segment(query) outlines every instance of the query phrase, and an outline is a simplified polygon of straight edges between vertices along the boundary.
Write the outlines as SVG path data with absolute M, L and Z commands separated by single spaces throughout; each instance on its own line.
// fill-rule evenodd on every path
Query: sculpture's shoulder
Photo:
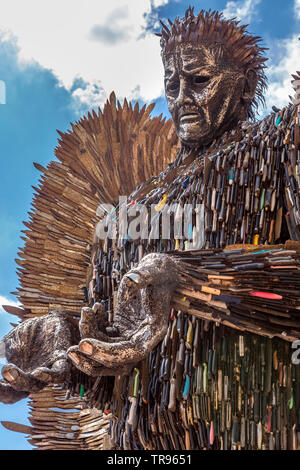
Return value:
M 192 182 L 203 178 L 208 179 L 212 163 L 222 160 L 222 164 L 215 167 L 217 171 L 228 170 L 231 166 L 234 157 L 245 154 L 246 159 L 255 157 L 256 149 L 275 150 L 282 148 L 290 149 L 295 146 L 295 140 L 300 140 L 297 131 L 297 106 L 289 105 L 282 109 L 274 111 L 258 121 L 254 122 L 244 121 L 239 123 L 236 128 L 227 132 L 212 143 L 209 147 L 199 151 L 195 149 L 188 150 L 184 149 L 179 150 L 176 160 L 168 165 L 160 174 L 139 185 L 131 195 L 131 200 L 138 200 L 144 202 L 157 202 L 163 195 L 168 195 L 168 201 L 179 194 L 175 194 L 175 189 L 180 184 L 184 190 Z M 191 192 L 196 189 L 196 183 Z

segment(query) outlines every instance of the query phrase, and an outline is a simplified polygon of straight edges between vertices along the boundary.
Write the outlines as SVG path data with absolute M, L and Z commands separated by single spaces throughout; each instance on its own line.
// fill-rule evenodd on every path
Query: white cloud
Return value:
M 151 11 L 151 4 L 156 7 L 166 4 L 170 0 L 133 0 L 129 2 L 124 0 L 111 0 L 107 2 L 96 0 L 89 0 L 88 4 L 78 0 L 53 0 L 49 3 L 38 0 L 28 0 L 24 3 L 18 0 L 0 1 L 1 12 L 0 23 L 0 31 L 9 32 L 16 36 L 20 47 L 19 59 L 20 63 L 35 60 L 44 67 L 51 69 L 67 89 L 71 89 L 74 77 L 81 77 L 90 85 L 85 89 L 78 89 L 74 94 L 75 100 L 82 100 L 95 105 L 101 104 L 113 89 L 117 96 L 130 98 L 139 85 L 141 99 L 148 101 L 161 95 L 163 91 L 163 72 L 160 55 L 159 39 L 153 34 L 140 35 L 146 25 L 145 15 Z M 95 87 L 102 89 L 97 96 Z
M 4 296 L 1 296 L 0 294 L 0 314 L 2 313 L 6 313 L 4 309 L 3 310 L 2 305 L 8 305 L 16 307 L 20 307 L 20 303 L 11 300 Z
M 300 19 L 300 0 L 295 0 L 294 4 L 294 8 L 296 15 L 297 19 Z
M 106 93 L 102 86 L 101 80 L 94 80 L 86 84 L 84 88 L 79 87 L 74 90 L 72 94 L 75 108 L 80 112 L 81 107 L 85 108 L 85 104 L 88 104 L 89 107 L 94 108 L 102 104 L 106 101 L 107 95 L 110 92 Z
M 276 50 L 276 63 L 271 63 L 268 68 L 268 74 L 269 84 L 266 96 L 266 100 L 267 108 L 269 109 L 274 105 L 280 108 L 288 104 L 289 102 L 289 95 L 293 97 L 295 93 L 291 85 L 292 75 L 299 69 L 300 61 L 300 43 L 298 39 L 298 35 L 295 35 L 290 38 L 277 40 L 273 45 L 274 50 Z
M 166 5 L 169 1 L 170 0 L 153 0 L 153 4 L 155 8 L 156 6 L 156 8 L 160 6 Z
M 229 19 L 236 18 L 241 21 L 245 21 L 250 22 L 251 18 L 256 14 L 256 7 L 262 0 L 240 0 L 238 1 L 228 1 L 223 12 L 224 16 Z
M 110 2 L 99 2 L 99 0 L 89 0 L 88 7 L 80 0 L 54 0 L 50 3 L 37 0 L 28 0 L 24 3 L 18 0 L 0 1 L 1 12 L 0 21 L 0 30 L 8 41 L 10 32 L 17 38 L 20 49 L 19 55 L 20 65 L 32 60 L 53 71 L 62 85 L 73 92 L 74 106 L 80 111 L 83 103 L 93 107 L 103 104 L 110 92 L 114 90 L 118 98 L 139 99 L 149 102 L 163 94 L 163 69 L 160 56 L 159 38 L 151 34 L 142 34 L 146 25 L 145 14 L 150 13 L 151 8 L 167 4 L 170 0 L 110 0 Z M 299 66 L 298 38 L 294 37 L 292 41 L 282 40 L 278 46 L 280 53 L 268 71 L 269 81 L 269 89 L 267 93 L 267 104 L 282 106 L 288 102 L 288 95 L 292 93 L 290 82 L 290 76 Z M 257 6 L 261 0 L 227 1 L 224 13 L 227 17 L 235 17 L 247 23 L 255 13 Z M 294 6 L 300 17 L 300 0 L 295 0 Z

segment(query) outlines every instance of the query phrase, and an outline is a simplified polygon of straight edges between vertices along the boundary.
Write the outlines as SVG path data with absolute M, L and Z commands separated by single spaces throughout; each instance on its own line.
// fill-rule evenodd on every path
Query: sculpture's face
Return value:
M 165 89 L 169 110 L 173 118 L 177 134 L 183 144 L 191 146 L 200 146 L 209 144 L 215 138 L 237 123 L 238 119 L 245 119 L 244 107 L 242 101 L 245 89 L 245 75 L 236 67 L 230 63 L 223 50 L 190 44 L 181 44 L 171 53 L 163 57 L 165 73 Z

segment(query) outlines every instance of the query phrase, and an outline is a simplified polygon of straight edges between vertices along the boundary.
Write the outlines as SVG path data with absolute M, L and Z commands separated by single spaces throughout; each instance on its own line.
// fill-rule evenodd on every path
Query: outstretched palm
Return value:
M 86 308 L 82 310 L 80 326 L 81 341 L 78 346 L 71 347 L 68 351 L 68 355 L 77 368 L 90 375 L 119 375 L 128 373 L 134 364 L 145 358 L 148 353 L 162 340 L 166 333 L 170 308 L 171 295 L 178 281 L 178 261 L 167 255 L 155 253 L 145 256 L 137 267 L 128 272 L 122 279 L 118 293 L 115 320 L 112 328 L 108 328 L 102 332 L 97 329 L 96 311 L 105 314 L 99 304 L 95 305 L 93 309 Z
M 76 341 L 76 332 L 63 313 L 55 311 L 43 317 L 30 319 L 23 322 L 6 335 L 1 341 L 8 364 L 2 367 L 2 375 L 4 379 L 0 381 L 0 400 L 6 403 L 13 403 L 25 397 L 31 392 L 35 392 L 40 390 L 48 384 L 60 383 L 64 382 L 70 369 L 70 364 L 68 361 L 66 351 Z

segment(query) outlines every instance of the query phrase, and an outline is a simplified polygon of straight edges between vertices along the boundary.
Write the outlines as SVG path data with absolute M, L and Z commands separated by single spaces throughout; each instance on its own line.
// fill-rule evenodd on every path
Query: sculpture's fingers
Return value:
M 106 343 L 92 339 L 85 339 L 80 342 L 79 347 L 80 352 L 81 352 L 87 356 L 91 357 L 96 361 L 106 367 L 111 368 L 116 367 L 125 363 L 135 361 L 135 359 L 138 355 L 138 352 L 134 350 L 133 344 L 129 341 L 123 341 L 116 343 Z
M 93 308 L 87 307 L 82 308 L 81 313 L 81 318 L 79 323 L 79 327 L 81 338 L 88 337 L 98 337 L 99 335 L 105 337 L 106 335 L 102 332 L 99 331 L 99 327 L 97 317 L 105 315 L 105 310 L 103 305 L 99 303 L 95 303 Z
M 90 376 L 96 377 L 103 376 L 108 376 L 129 375 L 133 367 L 133 364 L 128 364 L 115 368 L 108 368 L 104 366 L 98 362 L 93 358 L 85 355 L 82 351 L 79 350 L 79 346 L 74 346 L 68 349 L 68 356 L 71 361 L 75 366 L 77 368 L 86 374 Z
M 99 324 L 101 328 L 101 322 L 102 321 L 98 322 L 97 317 L 105 314 L 104 306 L 99 303 L 95 303 L 93 308 L 86 307 L 82 308 L 81 313 L 81 318 L 79 323 L 80 337 L 83 338 L 96 338 L 101 341 L 109 342 L 112 341 L 111 337 L 102 331 L 99 331 Z
M 11 387 L 11 385 L 2 380 L 0 380 L 0 401 L 5 404 L 13 404 L 24 398 L 28 397 L 29 393 L 30 392 L 17 391 Z
M 81 309 L 81 316 L 80 320 L 79 325 L 80 334 L 81 338 L 94 336 L 97 335 L 97 327 L 96 316 L 94 310 L 88 307 L 85 307 Z
M 73 346 L 68 349 L 67 354 L 69 359 L 73 364 L 76 368 L 88 375 L 95 377 L 100 375 L 103 368 L 103 366 L 98 363 L 91 358 L 87 357 L 79 350 L 79 345 Z
M 55 361 L 51 368 L 45 367 L 40 367 L 36 369 L 32 372 L 32 376 L 41 381 L 50 384 L 58 383 L 62 383 L 65 381 L 70 370 L 70 363 L 65 359 L 62 359 Z
M 126 364 L 133 364 L 138 362 L 145 358 L 150 351 L 163 339 L 167 331 L 167 323 L 158 328 L 154 325 L 145 324 L 139 327 L 132 335 L 131 339 L 112 343 L 107 343 L 92 339 L 84 339 L 79 344 L 79 351 L 87 356 L 91 357 L 98 362 L 109 368 L 116 368 Z
M 45 384 L 28 373 L 26 373 L 13 364 L 8 364 L 2 367 L 2 375 L 4 379 L 8 382 L 14 390 L 26 392 L 35 392 L 41 390 L 45 385 Z

